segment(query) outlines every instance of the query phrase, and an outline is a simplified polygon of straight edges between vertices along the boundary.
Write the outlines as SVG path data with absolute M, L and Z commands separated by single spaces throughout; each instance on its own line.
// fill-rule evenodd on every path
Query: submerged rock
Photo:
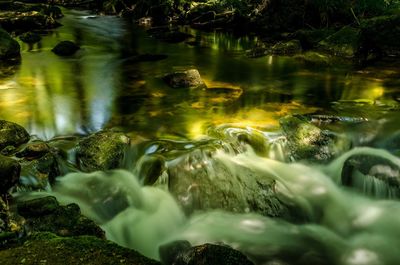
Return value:
M 18 183 L 20 175 L 21 167 L 17 161 L 11 158 L 0 155 L 0 195 L 5 193 L 12 187 Z
M 88 265 L 130 264 L 137 265 L 161 265 L 159 262 L 145 257 L 136 251 L 118 246 L 118 245 L 109 241 L 90 236 L 66 237 L 59 237 L 51 233 L 34 233 L 22 244 L 12 246 L 9 248 L 0 251 L 0 259 L 3 265 L 28 264 L 42 264 L 63 265 L 67 264 Z
M 292 158 L 295 160 L 302 160 L 304 159 L 314 161 L 328 161 L 346 151 L 350 148 L 351 142 L 346 138 L 321 129 L 307 121 L 307 120 L 300 117 L 288 116 L 280 119 L 280 122 L 283 132 L 287 139 Z
M 189 214 L 196 210 L 222 209 L 233 212 L 256 212 L 266 216 L 277 217 L 291 218 L 289 211 L 286 205 L 279 200 L 275 191 L 275 182 L 271 180 L 257 175 L 249 169 L 240 166 L 234 173 L 227 165 L 213 157 L 213 150 L 202 148 L 194 151 L 168 164 L 169 190 L 186 213 Z
M 75 204 L 71 204 L 64 206 L 59 205 L 56 198 L 50 196 L 46 197 L 20 201 L 17 204 L 17 213 L 25 218 L 25 225 L 28 232 L 51 232 L 61 236 L 67 236 L 90 235 L 105 239 L 105 234 L 102 229 L 93 222 L 81 214 L 79 206 Z
M 71 41 L 63 41 L 59 43 L 52 49 L 53 54 L 54 53 L 60 56 L 71 56 L 75 54 L 80 48 L 80 47 L 73 42 Z
M 1 150 L 8 146 L 18 147 L 18 146 L 29 141 L 30 137 L 27 131 L 21 126 L 15 123 L 3 120 L 0 120 L 0 150 Z
M 346 186 L 355 188 L 365 194 L 379 198 L 400 198 L 400 169 L 398 165 L 386 158 L 377 155 L 363 154 L 361 155 L 351 155 L 345 162 L 342 169 L 341 180 L 342 184 Z
M 191 69 L 184 71 L 171 73 L 163 77 L 163 79 L 170 87 L 177 88 L 205 88 L 206 86 L 200 75 L 199 71 L 196 69 Z
M 20 40 L 26 43 L 35 43 L 40 41 L 41 40 L 41 36 L 35 33 L 30 32 L 26 32 L 28 33 L 25 33 L 19 36 Z
M 126 148 L 129 147 L 130 139 L 124 134 L 119 132 L 105 131 L 101 131 L 85 138 L 80 141 L 77 147 L 77 158 L 80 169 L 86 172 L 90 172 L 100 170 L 114 169 L 119 167 L 123 160 Z
M 232 265 L 253 265 L 254 263 L 249 260 L 246 256 L 230 247 L 225 245 L 207 244 L 191 247 L 190 243 L 186 241 L 176 241 L 160 247 L 160 254 L 163 265 L 215 265 L 219 264 Z
M 12 38 L 8 33 L 1 28 L 0 29 L 0 60 L 3 59 L 10 59 L 21 56 L 20 55 L 20 46 L 17 41 Z M 1 122 L 0 125 L 1 127 Z

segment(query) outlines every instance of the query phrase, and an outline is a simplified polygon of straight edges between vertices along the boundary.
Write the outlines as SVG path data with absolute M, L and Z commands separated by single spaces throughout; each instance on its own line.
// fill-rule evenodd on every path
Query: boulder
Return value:
M 361 25 L 362 33 L 364 41 L 364 45 L 368 46 L 369 49 L 376 49 L 385 55 L 391 55 L 400 56 L 400 45 L 399 41 L 400 37 L 400 29 L 398 25 L 400 24 L 400 14 L 395 14 L 397 15 L 375 17 L 370 19 L 362 20 Z
M 75 54 L 80 48 L 80 47 L 73 42 L 71 41 L 63 41 L 59 43 L 52 49 L 53 54 L 54 53 L 60 56 L 71 56 Z
M 335 134 L 331 132 L 323 130 L 312 124 L 303 117 L 289 116 L 280 119 L 280 124 L 284 135 L 286 136 L 292 159 L 297 160 L 310 160 L 315 162 L 319 161 L 321 162 L 330 160 L 336 157 L 342 153 L 350 149 L 351 143 L 348 139 L 340 135 Z
M 29 141 L 30 137 L 27 131 L 21 126 L 15 123 L 3 120 L 0 120 L 0 150 L 1 150 L 8 146 L 18 147 L 18 146 Z
M 21 167 L 17 161 L 11 158 L 0 155 L 0 195 L 5 193 L 12 187 L 18 183 L 20 175 Z
M 41 40 L 41 36 L 35 33 L 30 32 L 26 32 L 28 33 L 25 33 L 19 36 L 20 40 L 26 43 L 35 43 L 40 41 Z
M 63 265 L 67 264 L 86 265 L 132 264 L 139 265 L 161 265 L 159 262 L 145 257 L 136 251 L 124 248 L 110 241 L 91 236 L 63 237 L 59 237 L 51 233 L 45 233 L 34 233 L 27 238 L 23 244 L 19 244 L 13 245 L 6 249 L 0 251 L 0 259 L 3 265 L 28 264 L 42 264 Z
M 296 39 L 300 41 L 302 47 L 306 49 L 311 49 L 316 47 L 319 42 L 335 33 L 335 30 L 330 28 L 326 28 L 322 29 L 317 29 L 309 30 L 301 29 L 290 35 L 291 38 Z
M 171 73 L 164 76 L 163 79 L 167 85 L 168 84 L 170 87 L 177 88 L 205 88 L 206 86 L 200 75 L 199 71 L 196 69 L 191 69 L 189 70 Z
M 346 159 L 343 165 L 341 176 L 341 181 L 343 185 L 353 188 L 363 193 L 374 197 L 387 199 L 388 198 L 400 198 L 400 167 L 395 163 L 384 157 L 370 154 L 360 154 L 358 155 L 353 155 Z
M 255 265 L 246 256 L 230 247 L 225 245 L 207 244 L 191 247 L 189 242 L 181 241 L 176 241 L 160 247 L 160 254 L 163 265 L 216 265 L 220 264 L 231 265 Z
M 104 239 L 105 235 L 104 231 L 92 221 L 82 215 L 81 215 L 79 206 L 75 204 L 71 204 L 64 206 L 60 206 L 55 198 L 50 196 L 40 198 L 18 201 L 17 204 L 17 213 L 21 216 L 25 218 L 25 225 L 28 232 L 51 232 L 61 236 L 68 236 L 91 235 Z
M 232 212 L 244 213 L 245 212 L 256 212 L 265 216 L 288 218 L 292 217 L 287 206 L 279 200 L 275 191 L 275 182 L 263 177 L 259 176 L 250 170 L 244 167 L 240 167 L 234 172 L 226 165 L 222 161 L 218 160 L 213 157 L 213 147 L 204 147 L 193 151 L 168 164 L 168 171 L 169 181 L 168 185 L 170 193 L 174 196 L 186 214 L 190 214 L 194 211 L 199 210 L 221 209 Z
M 10 32 L 25 32 L 39 29 L 43 29 L 54 28 L 60 25 L 57 21 L 45 14 L 41 12 L 35 11 L 25 11 L 21 12 L 17 11 L 8 11 L 0 13 L 0 25 L 6 30 Z
M 0 60 L 5 59 L 10 59 L 15 58 L 20 56 L 20 46 L 17 41 L 12 38 L 7 32 L 0 28 Z M 0 127 L 1 125 L 1 119 L 0 121 Z M 0 141 L 0 146 L 1 144 L 1 139 Z
M 346 26 L 341 29 L 318 43 L 317 49 L 330 54 L 337 56 L 351 59 L 357 56 L 359 52 L 362 42 L 362 38 L 361 40 L 362 34 L 361 29 L 350 27 L 352 26 Z
M 90 172 L 100 170 L 116 169 L 120 166 L 124 158 L 126 148 L 128 148 L 131 140 L 124 134 L 119 132 L 105 131 L 101 131 L 85 138 L 80 141 L 77 147 L 77 160 L 80 169 L 86 172 Z

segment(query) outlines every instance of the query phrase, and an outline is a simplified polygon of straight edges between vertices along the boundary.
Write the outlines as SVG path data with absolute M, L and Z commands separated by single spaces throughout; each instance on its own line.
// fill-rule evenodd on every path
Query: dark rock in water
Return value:
M 44 190 L 49 188 L 50 184 L 54 183 L 56 177 L 60 175 L 60 172 L 56 154 L 52 152 L 48 152 L 43 155 L 35 154 L 39 157 L 27 157 L 23 160 L 20 161 L 21 166 L 22 168 L 19 187 L 22 188 L 26 188 L 30 190 Z
M 154 155 L 150 155 L 152 156 L 145 156 L 140 160 L 138 164 L 139 170 L 139 177 L 144 185 L 150 185 L 154 184 L 165 169 L 165 162 L 162 156 Z
M 361 38 L 362 34 L 360 29 L 349 27 L 351 26 L 345 26 L 337 32 L 326 38 L 318 43 L 317 48 L 322 51 L 327 52 L 333 55 L 346 58 L 353 58 L 358 55 L 361 43 Z
M 303 52 L 302 51 L 302 47 L 300 41 L 296 40 L 290 40 L 292 41 L 284 42 L 280 42 L 271 47 L 271 52 L 272 54 L 281 55 L 292 55 Z
M 126 148 L 129 147 L 130 139 L 125 134 L 117 132 L 107 131 L 102 131 L 89 136 L 80 141 L 77 148 L 77 158 L 79 167 L 84 171 L 89 172 L 100 170 L 114 169 L 119 167 L 123 159 Z
M 0 28 L 0 59 L 9 59 L 17 57 L 21 56 L 20 55 L 20 46 L 17 41 L 12 38 L 7 32 Z
M 69 236 L 90 235 L 105 239 L 105 234 L 103 230 L 92 221 L 81 215 L 79 206 L 75 204 L 70 204 L 66 206 L 60 206 L 54 197 L 45 197 L 24 201 L 19 201 L 17 204 L 17 210 L 18 214 L 25 218 L 26 229 L 30 232 L 51 232 L 61 236 Z
M 377 155 L 362 154 L 360 155 L 354 155 L 349 157 L 345 162 L 343 166 L 341 177 L 342 184 L 359 190 L 365 194 L 380 198 L 400 198 L 400 170 L 399 166 L 388 159 Z
M 206 86 L 200 75 L 199 71 L 195 69 L 191 69 L 185 71 L 172 73 L 167 75 L 163 77 L 163 79 L 170 87 L 177 88 L 205 88 Z
M 29 141 L 30 137 L 27 131 L 21 126 L 15 123 L 3 120 L 0 120 L 0 150 L 8 146 L 18 147 L 18 146 Z
M 52 49 L 53 50 L 51 51 L 60 56 L 71 56 L 75 54 L 80 48 L 80 47 L 73 42 L 71 41 L 63 41 L 59 43 Z
M 17 161 L 11 158 L 0 155 L 0 195 L 5 193 L 12 187 L 18 183 L 20 175 L 21 167 Z
M 228 246 L 223 245 L 207 244 L 191 247 L 189 242 L 183 241 L 176 241 L 160 247 L 160 254 L 163 265 L 218 265 L 222 264 L 227 265 L 255 265 L 247 257 L 238 251 Z
M 20 40 L 26 43 L 35 43 L 40 41 L 41 40 L 41 36 L 35 33 L 30 32 L 26 32 L 28 33 L 25 33 L 19 36 Z
M 174 241 L 160 246 L 159 249 L 160 258 L 163 265 L 169 265 L 176 264 L 175 261 L 180 254 L 185 252 L 189 250 L 192 246 L 191 246 L 190 242 L 183 240 L 177 240 L 179 241 Z
M 4 250 L 0 251 L 0 258 L 2 265 L 12 265 L 24 263 L 25 264 L 39 264 L 44 263 L 55 265 L 63 265 L 67 264 L 82 265 L 98 265 L 121 264 L 146 265 L 162 265 L 156 261 L 143 256 L 135 250 L 127 249 L 109 241 L 90 236 L 68 237 L 59 237 L 51 233 L 32 233 L 23 244 L 14 245 Z
M 223 162 L 213 158 L 213 150 L 202 148 L 194 151 L 173 162 L 168 164 L 169 190 L 186 213 L 190 214 L 195 210 L 221 209 L 233 212 L 256 212 L 265 216 L 291 218 L 288 207 L 279 200 L 275 191 L 275 182 L 263 177 L 257 175 L 249 169 L 242 167 L 236 169 L 236 172 L 232 172 Z
M 287 139 L 289 148 L 292 156 L 295 160 L 300 160 L 305 159 L 315 161 L 327 161 L 337 156 L 350 148 L 351 142 L 346 138 L 321 129 L 310 123 L 304 118 L 292 116 L 288 116 L 280 119 L 280 122 L 283 132 Z

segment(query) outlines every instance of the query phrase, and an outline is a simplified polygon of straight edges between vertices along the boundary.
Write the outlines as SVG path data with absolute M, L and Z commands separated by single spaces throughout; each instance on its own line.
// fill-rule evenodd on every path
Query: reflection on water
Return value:
M 247 59 L 243 52 L 254 44 L 257 39 L 246 37 L 236 38 L 228 34 L 216 33 L 202 33 L 189 29 L 183 29 L 194 36 L 187 43 L 169 44 L 151 38 L 142 29 L 134 29 L 133 24 L 116 17 L 93 17 L 82 11 L 67 11 L 61 22 L 64 26 L 45 36 L 40 43 L 32 46 L 21 43 L 23 52 L 21 65 L 10 70 L 2 67 L 0 79 L 0 117 L 24 125 L 31 133 L 47 139 L 56 135 L 96 131 L 105 127 L 120 127 L 129 132 L 137 132 L 148 137 L 167 137 L 194 138 L 204 134 L 208 126 L 225 123 L 275 130 L 278 126 L 277 119 L 285 115 L 295 113 L 306 113 L 335 114 L 383 120 L 389 129 L 394 130 L 398 121 L 398 70 L 391 68 L 367 69 L 363 72 L 357 72 L 345 67 L 335 68 L 322 68 L 306 66 L 292 58 L 267 57 L 256 59 Z M 198 68 L 210 89 L 205 91 L 172 89 L 163 84 L 160 77 L 166 73 L 187 68 Z M 52 54 L 51 50 L 60 40 L 73 40 L 83 48 L 72 58 L 62 58 Z M 165 54 L 169 58 L 156 62 L 135 63 L 128 59 L 138 53 Z

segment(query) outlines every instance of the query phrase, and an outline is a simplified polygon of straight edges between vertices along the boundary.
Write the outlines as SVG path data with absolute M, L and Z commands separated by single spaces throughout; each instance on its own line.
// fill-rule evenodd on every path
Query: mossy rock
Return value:
M 50 196 L 28 200 L 22 200 L 17 203 L 17 213 L 25 218 L 26 229 L 30 232 L 51 232 L 61 236 L 68 236 L 89 235 L 101 238 L 105 238 L 105 235 L 102 229 L 92 221 L 81 214 L 79 206 L 75 204 L 71 204 L 64 206 L 59 205 L 57 201 L 54 197 Z
M 5 193 L 11 188 L 18 183 L 20 175 L 21 167 L 17 161 L 11 158 L 0 155 L 0 195 L 4 194 Z
M 299 40 L 303 48 L 307 49 L 311 49 L 316 47 L 319 42 L 326 38 L 335 33 L 335 30 L 330 28 L 326 28 L 328 29 L 324 29 L 304 30 L 306 29 L 299 30 L 292 34 L 291 35 L 292 38 L 297 39 Z
M 306 64 L 312 66 L 332 66 L 334 63 L 334 59 L 330 55 L 323 53 L 311 51 L 309 51 L 304 53 L 296 55 L 295 56 L 294 58 L 305 63 Z
M 206 88 L 206 86 L 200 75 L 199 71 L 196 69 L 192 69 L 184 71 L 171 73 L 172 74 L 168 74 L 163 77 L 164 82 L 173 88 Z
M 350 148 L 351 144 L 350 140 L 341 135 L 335 134 L 329 131 L 323 130 L 312 124 L 305 118 L 300 116 L 299 116 L 287 116 L 279 120 L 284 134 L 286 136 L 291 155 L 294 160 L 308 160 L 316 162 L 326 162 L 336 157 Z
M 386 55 L 391 55 L 400 56 L 400 18 L 400 14 L 395 15 L 387 16 L 381 16 L 361 21 L 361 26 L 364 42 L 371 48 L 379 49 L 383 53 Z
M 15 123 L 3 120 L 0 120 L 0 150 L 8 146 L 18 147 L 18 146 L 29 141 L 30 137 L 27 131 L 21 126 Z
M 362 34 L 360 29 L 351 27 L 350 26 L 346 26 L 341 29 L 318 43 L 317 48 L 322 51 L 329 53 L 333 55 L 350 59 L 355 57 L 358 55 L 361 43 L 361 38 Z
M 12 38 L 6 31 L 0 28 L 0 59 L 10 59 L 15 58 L 20 56 L 20 46 L 17 41 Z
M 136 251 L 118 246 L 114 243 L 91 236 L 65 237 L 59 237 L 51 233 L 34 233 L 22 244 L 6 249 L 0 251 L 0 259 L 2 265 L 27 264 L 25 265 L 42 264 L 63 265 L 67 264 L 86 265 L 100 265 L 119 264 L 142 265 L 162 265 L 158 262 L 145 257 Z
M 271 53 L 277 55 L 292 55 L 297 54 L 302 52 L 302 48 L 301 44 L 299 40 L 289 40 L 291 41 L 284 42 L 280 42 L 271 47 Z
M 77 161 L 80 168 L 86 172 L 91 172 L 101 170 L 115 169 L 121 166 L 124 156 L 126 148 L 128 148 L 131 140 L 124 134 L 119 132 L 105 131 L 101 131 L 85 138 L 80 141 L 77 147 Z

